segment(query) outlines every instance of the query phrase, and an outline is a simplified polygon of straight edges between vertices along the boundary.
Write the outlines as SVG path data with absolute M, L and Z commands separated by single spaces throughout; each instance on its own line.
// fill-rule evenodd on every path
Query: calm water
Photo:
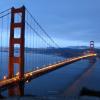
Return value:
M 44 75 L 33 80 L 29 83 L 26 83 L 25 88 L 25 94 L 41 96 L 55 95 L 59 95 L 63 93 L 75 80 L 76 79 L 80 76 L 83 71 L 89 66 L 89 64 L 88 60 L 82 60 L 77 62 L 76 62 L 72 64 L 65 66 L 62 68 L 57 70 Z M 25 72 L 30 71 L 36 68 L 36 67 L 40 67 L 42 65 L 46 66 L 46 65 L 57 62 L 57 61 L 62 60 L 65 58 L 50 55 L 46 55 L 38 54 L 27 53 L 26 55 L 25 53 Z M 3 77 L 3 75 L 7 75 L 8 71 L 7 73 L 8 67 L 8 55 L 5 51 L 4 53 L 0 54 L 2 57 L 2 59 L 0 59 L 1 63 L 0 66 L 1 64 L 0 71 L 0 79 L 4 78 Z M 90 87 L 94 86 L 94 88 L 96 87 L 95 84 L 97 83 L 98 78 L 95 78 L 96 74 L 99 77 L 97 74 L 99 73 L 100 68 L 98 67 L 97 67 L 94 72 L 91 80 L 91 77 L 89 77 L 87 82 L 87 80 L 84 81 L 85 85 Z M 18 68 L 17 64 L 16 66 L 15 64 L 15 73 L 17 72 Z M 96 66 L 100 65 L 99 61 L 96 65 Z M 92 79 L 92 82 L 90 85 L 89 81 L 90 83 Z M 100 90 L 100 85 L 99 87 L 97 86 Z M 95 83 L 93 83 L 93 82 L 95 81 Z M 6 92 L 3 93 L 6 94 Z M 93 80 L 94 79 L 95 79 L 94 81 Z

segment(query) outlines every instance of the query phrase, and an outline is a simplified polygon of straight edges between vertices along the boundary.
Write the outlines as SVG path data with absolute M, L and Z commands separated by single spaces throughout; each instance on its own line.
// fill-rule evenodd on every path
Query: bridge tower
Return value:
M 94 48 L 94 41 L 90 41 L 90 53 L 95 53 Z M 90 63 L 94 63 L 95 62 L 95 58 L 93 57 L 90 58 Z
M 90 41 L 90 53 L 94 53 L 94 41 Z
M 9 51 L 9 59 L 8 74 L 8 78 L 12 78 L 15 74 L 14 72 L 14 68 L 15 64 L 17 64 L 19 68 L 18 71 L 19 69 L 19 79 L 22 80 L 24 76 L 24 42 L 25 42 L 24 40 L 25 36 L 24 38 L 25 34 L 25 8 L 24 6 L 20 8 L 16 8 L 12 7 L 11 10 L 11 16 L 10 31 L 10 42 L 9 46 L 10 44 Z M 24 96 L 24 82 L 22 81 L 20 81 L 16 89 L 17 89 L 18 93 L 18 95 L 22 96 L 23 94 Z M 10 88 L 8 91 L 9 96 L 11 96 L 15 95 L 15 88 Z M 19 55 L 15 56 L 15 46 L 16 44 L 19 45 Z M 18 38 L 15 37 L 15 29 L 19 29 L 20 31 L 20 32 L 16 34 L 19 34 L 21 36 Z M 21 21 L 16 22 L 16 18 L 19 14 L 20 20 Z

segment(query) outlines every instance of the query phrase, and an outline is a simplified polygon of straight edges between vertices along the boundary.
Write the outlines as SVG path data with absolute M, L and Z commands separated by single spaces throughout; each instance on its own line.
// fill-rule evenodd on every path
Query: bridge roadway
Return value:
M 28 82 L 35 78 L 36 78 L 47 73 L 62 67 L 65 65 L 67 65 L 80 60 L 83 59 L 85 59 L 91 57 L 95 57 L 98 55 L 95 53 L 91 54 L 88 54 L 80 56 L 67 59 L 59 62 L 55 64 L 50 65 L 45 67 L 39 68 L 35 70 L 25 73 L 23 78 L 21 79 L 20 80 L 19 75 L 17 75 L 10 79 L 4 79 L 0 81 L 0 91 L 3 91 L 14 86 L 17 86 L 20 82 L 24 81 L 22 82 Z

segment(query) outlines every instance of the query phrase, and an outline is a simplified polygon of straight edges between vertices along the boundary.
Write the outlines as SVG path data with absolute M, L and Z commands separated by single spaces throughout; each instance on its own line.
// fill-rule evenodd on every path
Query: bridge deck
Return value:
M 0 81 L 0 91 L 6 90 L 6 89 L 11 87 L 14 86 L 15 86 L 20 82 L 25 81 L 23 82 L 29 81 L 40 76 L 52 71 L 62 67 L 65 65 L 67 65 L 77 61 L 83 59 L 96 56 L 98 55 L 94 53 L 95 54 L 89 54 L 81 56 L 68 59 L 61 61 L 55 64 L 50 65 L 46 67 L 44 67 L 31 71 L 24 74 L 24 78 L 20 79 L 18 75 L 17 75 L 10 79 L 5 79 Z

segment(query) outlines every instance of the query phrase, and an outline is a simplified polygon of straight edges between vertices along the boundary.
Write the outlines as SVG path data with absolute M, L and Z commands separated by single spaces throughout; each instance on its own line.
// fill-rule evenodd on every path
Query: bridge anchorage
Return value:
M 11 10 L 11 14 L 10 31 L 9 48 L 9 58 L 8 73 L 8 77 L 1 80 L 0 81 L 0 92 L 2 92 L 6 90 L 8 90 L 8 95 L 11 96 L 17 95 L 22 96 L 24 95 L 24 90 L 25 82 L 29 81 L 47 73 L 55 70 L 59 68 L 64 67 L 64 65 L 68 65 L 75 62 L 80 60 L 82 59 L 91 58 L 97 56 L 97 54 L 93 51 L 94 49 L 94 42 L 91 42 L 90 51 L 90 53 L 87 53 L 87 54 L 74 57 L 67 59 L 69 58 L 66 58 L 58 62 L 58 60 L 57 58 L 57 62 L 49 65 L 46 65 L 45 68 L 42 64 L 40 68 L 39 67 L 32 70 L 33 71 L 26 72 L 24 71 L 25 63 L 25 56 L 24 58 L 25 50 L 25 39 L 26 41 L 25 34 L 25 24 L 31 28 L 32 32 L 36 33 L 37 36 L 46 44 L 46 48 L 42 49 L 45 51 L 47 51 L 43 49 L 46 49 L 48 46 L 53 47 L 39 34 L 38 33 L 27 21 L 26 23 L 26 10 L 27 10 L 24 6 L 20 8 L 16 8 L 12 7 Z M 56 44 L 44 30 L 36 21 L 31 15 L 35 23 L 49 38 L 52 42 L 53 43 L 56 45 Z M 15 68 L 15 64 L 17 64 L 19 69 L 18 70 L 19 74 L 17 75 L 16 76 L 14 70 Z M 18 34 L 21 36 L 19 37 L 15 37 L 15 33 L 16 28 L 20 30 L 20 32 Z M 19 50 L 17 57 L 15 54 L 16 50 L 15 51 L 15 46 L 17 43 Z M 17 21 L 15 20 L 17 15 L 20 15 L 20 21 Z M 37 48 L 33 47 L 32 48 L 33 51 L 38 50 Z M 56 52 L 58 53 L 57 49 L 56 47 Z M 59 53 L 63 53 L 63 50 L 62 52 Z M 34 39 L 33 37 L 32 39 Z

